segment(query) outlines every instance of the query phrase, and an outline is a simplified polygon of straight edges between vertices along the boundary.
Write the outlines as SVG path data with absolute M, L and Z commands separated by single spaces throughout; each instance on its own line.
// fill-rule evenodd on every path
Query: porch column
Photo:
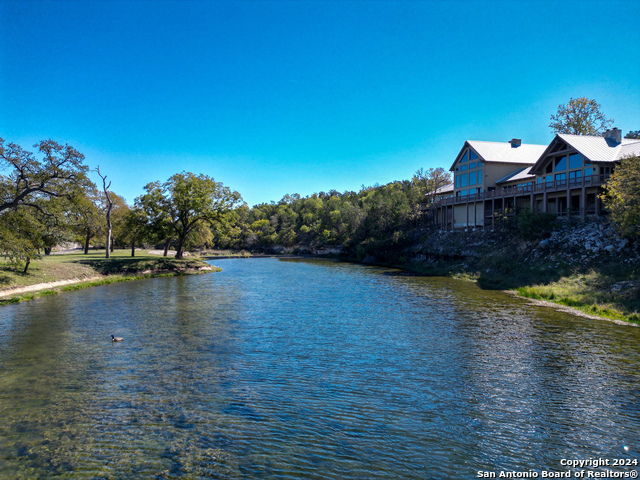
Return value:
M 474 228 L 478 226 L 477 223 L 477 201 L 474 201 Z
M 466 228 L 468 228 L 469 224 L 469 204 L 468 197 L 467 195 L 466 204 Z
M 492 226 L 492 230 L 494 230 L 495 224 L 495 199 L 493 193 L 492 194 L 492 201 L 491 199 L 492 204 L 491 208 Z
M 581 216 L 584 221 L 586 218 L 586 189 L 584 185 L 584 183 L 581 189 L 580 205 L 581 211 Z

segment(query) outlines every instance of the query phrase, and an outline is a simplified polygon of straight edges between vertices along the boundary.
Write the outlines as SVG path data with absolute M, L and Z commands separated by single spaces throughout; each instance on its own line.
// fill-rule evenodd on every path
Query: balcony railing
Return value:
M 489 191 L 462 196 L 439 199 L 434 202 L 437 206 L 455 205 L 469 202 L 471 203 L 483 200 L 498 199 L 509 197 L 516 197 L 547 192 L 548 193 L 560 191 L 565 191 L 569 189 L 593 186 L 600 186 L 604 184 L 609 175 L 593 175 L 583 177 L 567 179 L 528 185 L 497 188 L 496 190 Z

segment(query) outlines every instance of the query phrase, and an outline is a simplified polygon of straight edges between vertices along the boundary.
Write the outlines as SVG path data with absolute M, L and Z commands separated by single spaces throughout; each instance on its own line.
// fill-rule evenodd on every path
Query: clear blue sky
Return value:
M 0 137 L 27 148 L 47 137 L 73 146 L 86 155 L 86 163 L 108 175 L 114 191 L 132 202 L 148 182 L 165 179 L 182 170 L 207 174 L 240 192 L 249 205 L 279 200 L 284 194 L 356 190 L 363 186 L 410 178 L 419 167 L 449 167 L 465 140 L 507 141 L 516 136 L 526 143 L 547 144 L 552 138 L 548 117 L 572 97 L 594 97 L 623 133 L 640 128 L 640 1 L 371 1 L 367 0 L 221 1 L 58 1 L 0 0 Z

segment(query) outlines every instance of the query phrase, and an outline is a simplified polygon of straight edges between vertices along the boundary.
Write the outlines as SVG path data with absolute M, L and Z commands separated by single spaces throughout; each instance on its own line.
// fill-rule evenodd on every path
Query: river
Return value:
M 210 262 L 224 269 L 218 273 L 127 282 L 50 296 L 0 308 L 0 478 L 20 479 L 49 478 L 123 479 L 127 478 L 432 479 L 477 478 L 478 473 L 568 471 L 562 460 L 601 458 L 631 462 L 638 457 L 640 433 L 640 329 L 572 316 L 497 292 L 483 291 L 470 282 L 402 275 L 396 270 L 319 260 L 231 259 Z M 612 471 L 632 473 L 637 466 L 615 467 Z M 123 342 L 111 344 L 110 334 L 125 338 Z

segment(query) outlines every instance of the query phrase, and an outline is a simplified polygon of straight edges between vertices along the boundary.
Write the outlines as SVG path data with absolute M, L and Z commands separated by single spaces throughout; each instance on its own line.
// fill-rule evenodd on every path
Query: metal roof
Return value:
M 531 173 L 531 167 L 524 167 L 514 172 L 495 182 L 497 184 L 503 183 L 511 181 L 519 181 L 519 180 L 535 178 L 535 175 Z
M 433 194 L 437 195 L 454 191 L 454 186 L 453 182 L 438 188 Z
M 632 143 L 622 144 L 619 154 L 620 159 L 625 157 L 632 156 L 640 156 L 640 140 L 635 139 L 636 141 Z M 626 140 L 632 140 L 631 138 Z
M 552 150 L 559 140 L 564 142 L 571 147 L 575 149 L 585 157 L 592 162 L 597 162 L 612 163 L 618 161 L 622 158 L 633 155 L 640 155 L 640 140 L 623 138 L 620 143 L 615 142 L 602 136 L 590 136 L 567 134 L 557 134 L 544 152 L 532 168 L 532 172 L 539 174 L 543 172 L 540 170 L 549 157 L 555 155 Z
M 451 167 L 450 170 L 453 170 L 456 163 L 457 163 L 466 147 L 469 146 L 478 154 L 481 160 L 488 163 L 505 163 L 514 164 L 533 165 L 547 148 L 547 145 L 523 144 L 513 148 L 510 142 L 466 141 L 464 145 Z
M 640 153 L 640 140 L 636 139 L 622 139 L 621 143 L 617 143 L 601 136 L 589 136 L 565 134 L 558 134 L 557 136 L 579 152 L 593 162 L 614 162 L 620 160 L 623 156 L 638 154 Z

